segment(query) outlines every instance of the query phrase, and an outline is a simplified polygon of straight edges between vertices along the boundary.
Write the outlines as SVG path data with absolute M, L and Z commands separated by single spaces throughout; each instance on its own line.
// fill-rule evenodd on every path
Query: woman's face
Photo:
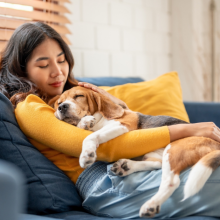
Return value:
M 29 79 L 34 83 L 44 92 L 51 98 L 62 93 L 65 84 L 68 76 L 69 70 L 69 65 L 65 58 L 65 55 L 59 44 L 54 40 L 50 39 L 46 39 L 37 47 L 33 51 L 31 57 L 28 62 L 26 67 Z

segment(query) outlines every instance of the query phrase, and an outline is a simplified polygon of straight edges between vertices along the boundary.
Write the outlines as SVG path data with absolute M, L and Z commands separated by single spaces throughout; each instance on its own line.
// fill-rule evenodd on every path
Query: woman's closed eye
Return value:
M 39 66 L 39 68 L 45 68 L 49 66 L 48 64 L 45 66 Z
M 50 65 L 48 64 L 46 65 L 41 65 L 38 67 L 44 69 L 42 68 L 46 68 Z M 67 60 L 63 59 L 65 60 L 58 61 L 58 63 L 63 63 Z
M 63 63 L 67 60 L 64 59 L 63 61 L 59 61 L 58 63 Z

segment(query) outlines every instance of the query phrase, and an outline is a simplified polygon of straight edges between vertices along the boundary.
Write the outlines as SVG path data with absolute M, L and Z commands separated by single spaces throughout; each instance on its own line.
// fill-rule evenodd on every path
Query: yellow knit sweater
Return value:
M 74 183 L 76 183 L 78 177 L 83 170 L 79 165 L 79 156 L 81 152 L 83 139 L 93 132 L 78 128 L 57 119 L 54 115 L 54 109 L 49 106 L 42 100 L 38 97 L 34 95 L 30 95 L 22 102 L 20 102 L 15 110 L 15 115 L 18 123 L 21 129 L 35 147 L 58 167 L 65 172 Z M 131 158 L 143 155 L 148 152 L 156 150 L 156 149 L 165 147 L 170 141 L 169 131 L 166 126 L 158 128 L 138 130 L 132 131 L 122 135 L 114 139 L 100 145 L 97 150 L 97 160 L 112 162 L 122 158 Z

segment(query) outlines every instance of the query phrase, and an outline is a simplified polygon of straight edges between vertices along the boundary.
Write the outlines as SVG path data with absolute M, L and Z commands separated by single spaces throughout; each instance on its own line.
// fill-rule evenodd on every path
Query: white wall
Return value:
M 219 0 L 215 0 L 215 10 L 214 19 L 215 17 L 214 24 L 214 34 L 215 32 L 214 39 L 215 39 L 214 42 L 214 85 L 215 83 L 214 90 L 214 101 L 216 101 L 220 102 L 220 2 Z
M 74 76 L 120 76 L 124 77 L 129 76 L 140 76 L 147 80 L 151 79 L 171 70 L 171 48 L 170 43 L 171 37 L 170 16 L 171 18 L 170 7 L 170 0 L 71 0 L 71 4 L 65 4 L 72 13 L 66 16 L 71 20 L 72 24 L 67 26 L 73 34 L 68 36 L 72 44 L 71 48 L 75 59 Z
M 172 33 L 171 38 L 171 50 L 172 54 L 171 63 L 171 67 L 177 71 L 178 71 L 180 77 L 183 93 L 183 99 L 190 101 L 220 101 L 220 80 L 219 73 L 220 67 L 219 63 L 220 59 L 219 55 L 220 37 L 219 19 L 220 11 L 220 0 L 171 0 L 171 9 L 172 13 L 171 26 Z M 211 4 L 214 3 L 213 12 L 211 9 Z M 212 33 L 216 37 L 213 41 Z M 214 16 L 214 20 L 211 19 L 212 13 Z
M 172 44 L 171 48 L 172 52 L 172 57 L 171 64 L 172 68 L 178 71 L 180 78 L 182 86 L 183 92 L 183 96 L 184 100 L 194 101 L 192 100 L 203 101 L 211 98 L 205 95 L 210 95 L 210 88 L 211 84 L 210 79 L 210 59 L 211 57 L 210 52 L 211 46 L 209 36 L 210 38 L 210 30 L 209 28 L 210 16 L 207 14 L 209 10 L 208 4 L 211 0 L 171 0 L 172 12 L 172 18 L 171 22 L 172 34 L 171 40 Z
M 66 14 L 73 24 L 67 25 L 72 33 L 68 37 L 72 43 L 71 48 L 75 59 L 74 76 L 119 76 L 123 77 L 130 76 L 139 76 L 147 80 L 155 78 L 163 73 L 175 70 L 179 73 L 183 94 L 183 99 L 189 101 L 220 101 L 220 35 L 220 0 L 69 0 L 72 2 L 66 5 L 73 14 Z M 210 3 L 214 2 L 216 6 L 214 12 L 214 23 L 211 24 L 211 20 Z M 210 25 L 214 24 L 214 29 L 213 33 Z M 214 43 L 210 34 L 214 33 Z

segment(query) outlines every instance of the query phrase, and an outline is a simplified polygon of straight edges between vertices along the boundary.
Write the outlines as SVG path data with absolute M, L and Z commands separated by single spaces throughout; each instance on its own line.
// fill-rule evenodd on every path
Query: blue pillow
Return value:
M 28 192 L 28 203 L 27 212 L 30 214 L 35 214 L 42 215 L 60 212 L 70 211 L 76 209 L 80 209 L 82 201 L 76 190 L 75 186 L 67 176 L 35 148 L 28 140 L 21 130 L 20 130 L 13 112 L 13 108 L 11 102 L 0 92 L 0 159 L 9 161 L 20 167 L 26 177 L 27 188 Z
M 76 77 L 74 78 L 81 82 L 87 82 L 93 84 L 97 86 L 111 86 L 122 85 L 128 83 L 135 83 L 145 81 L 142 78 L 138 77 L 125 77 L 127 78 L 119 77 Z

